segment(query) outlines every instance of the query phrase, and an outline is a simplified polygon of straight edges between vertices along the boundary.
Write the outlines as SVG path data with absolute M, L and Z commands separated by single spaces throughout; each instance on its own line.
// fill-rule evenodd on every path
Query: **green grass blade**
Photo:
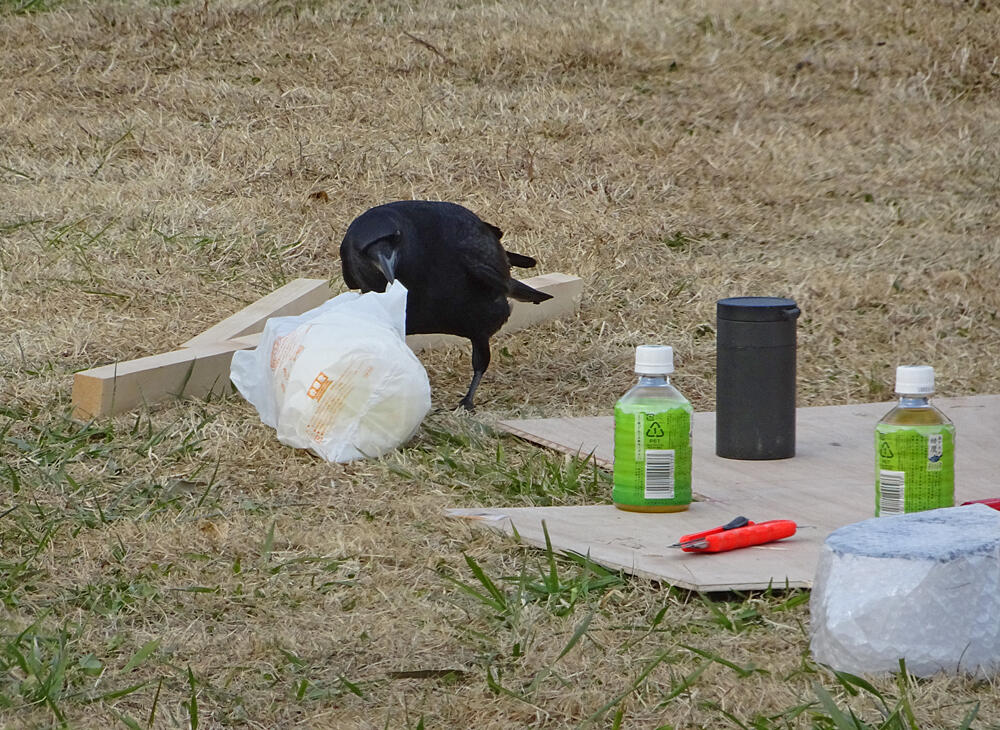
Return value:
M 886 714 L 888 712 L 887 703 L 883 695 L 869 682 L 863 678 L 853 674 L 834 670 L 834 674 L 838 681 L 850 695 L 854 696 L 858 694 L 856 687 L 862 689 L 877 698 L 881 702 Z
M 509 525 L 512 533 L 512 537 L 515 543 L 520 544 L 522 543 L 522 539 L 520 534 L 513 522 L 509 520 Z
M 355 684 L 350 681 L 345 677 L 342 674 L 339 678 L 339 680 L 346 689 L 360 698 L 364 699 L 364 694 L 360 688 Z
M 620 730 L 624 717 L 625 707 L 620 705 L 612 720 L 611 730 Z
M 544 580 L 547 589 L 550 594 L 558 593 L 559 587 L 559 576 L 551 541 L 547 528 L 546 522 L 542 520 L 542 525 L 545 542 L 545 553 L 549 568 L 548 573 Z
M 456 586 L 457 588 L 498 612 L 502 613 L 506 611 L 506 603 L 498 601 L 494 598 L 455 578 L 442 574 L 442 578 Z
M 624 690 L 603 705 L 588 717 L 586 722 L 590 723 L 601 717 L 610 709 L 616 705 L 637 689 L 657 666 L 667 659 L 669 655 L 669 650 L 663 650 L 648 664 L 632 682 L 629 687 Z
M 593 610 L 581 623 L 577 628 L 569 641 L 555 660 L 557 662 L 569 653 L 586 632 L 595 614 Z
M 112 690 L 102 694 L 85 700 L 85 703 L 90 703 L 117 699 L 131 694 L 148 685 L 148 682 L 142 682 L 117 690 Z
M 498 604 L 505 609 L 507 604 L 505 595 L 489 577 L 475 559 L 467 554 L 463 554 L 467 564 L 470 568 L 477 579 Z
M 156 692 L 155 692 L 149 715 L 147 719 L 147 728 L 153 728 L 159 699 L 163 683 L 163 678 L 161 677 L 158 682 Z
M 160 645 L 160 639 L 154 639 L 143 645 L 129 660 L 124 667 L 122 671 L 127 672 L 143 663 Z
M 852 717 L 850 720 L 840 709 L 833 698 L 825 688 L 817 682 L 813 686 L 814 692 L 833 722 L 839 730 L 864 730 L 862 726 Z
M 897 676 L 897 682 L 900 692 L 900 699 L 897 708 L 905 717 L 910 730 L 919 730 L 918 723 L 911 705 L 908 691 L 909 685 L 909 675 L 906 669 L 905 658 L 899 658 L 899 672 Z
M 139 723 L 129 715 L 112 710 L 119 721 L 131 730 L 141 730 Z
M 706 702 L 705 706 L 717 712 L 727 719 L 735 725 L 743 730 L 769 730 L 773 726 L 766 720 L 762 721 L 768 724 L 762 724 L 759 720 L 755 720 L 753 727 L 749 726 L 732 713 L 722 708 L 718 703 L 712 702 Z
M 186 703 L 188 708 L 190 724 L 191 730 L 197 730 L 199 723 L 198 703 L 197 700 L 196 681 L 189 665 L 187 671 L 188 682 L 190 687 L 190 700 Z
M 970 730 L 972 723 L 976 718 L 978 714 L 980 706 L 980 702 L 976 701 L 974 705 L 964 717 L 958 729 L 959 730 Z
M 713 662 L 717 663 L 733 670 L 742 678 L 748 677 L 759 671 L 756 667 L 752 666 L 748 667 L 742 667 L 712 652 L 688 645 L 680 644 L 681 647 Z
M 703 663 L 697 667 L 694 671 L 684 677 L 679 684 L 673 685 L 670 692 L 660 704 L 661 707 L 674 699 L 693 686 L 698 679 L 710 665 L 710 663 Z

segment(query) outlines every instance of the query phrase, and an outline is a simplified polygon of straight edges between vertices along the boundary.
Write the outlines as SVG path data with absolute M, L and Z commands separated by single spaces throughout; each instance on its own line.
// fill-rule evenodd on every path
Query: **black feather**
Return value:
M 389 282 L 383 272 L 387 265 L 408 290 L 406 321 L 406 334 L 442 333 L 469 338 L 473 347 L 473 380 L 460 405 L 472 410 L 475 390 L 490 361 L 489 338 L 508 320 L 511 310 L 508 298 L 538 303 L 552 297 L 510 278 L 510 266 L 531 267 L 537 263 L 533 258 L 505 250 L 500 243 L 501 229 L 481 220 L 467 208 L 451 203 L 427 201 L 399 201 L 374 207 L 362 214 L 351 223 L 341 244 L 340 253 L 344 279 L 348 286 L 366 291 L 383 291 Z

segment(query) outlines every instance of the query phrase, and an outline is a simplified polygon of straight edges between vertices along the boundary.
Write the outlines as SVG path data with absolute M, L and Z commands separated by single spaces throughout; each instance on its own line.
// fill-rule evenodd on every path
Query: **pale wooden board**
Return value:
M 520 280 L 521 282 L 535 289 L 551 295 L 553 298 L 537 304 L 512 300 L 512 309 L 510 317 L 501 329 L 499 333 L 509 333 L 575 313 L 579 310 L 583 289 L 583 281 L 580 277 L 559 273 L 549 273 Z
M 553 299 L 537 304 L 526 302 L 512 301 L 512 310 L 510 318 L 500 330 L 500 334 L 514 332 L 540 323 L 576 313 L 579 309 L 583 290 L 583 281 L 579 277 L 558 273 L 552 273 L 525 279 L 521 282 L 552 295 Z M 414 353 L 448 346 L 468 344 L 468 340 L 457 336 L 441 334 L 421 334 L 406 336 L 407 344 Z M 230 341 L 240 343 L 247 347 L 256 347 L 261 333 L 231 337 Z
M 290 282 L 184 343 L 183 348 L 216 343 L 262 332 L 267 319 L 274 317 L 301 314 L 320 305 L 332 296 L 327 280 L 300 278 Z
M 244 347 L 236 343 L 222 343 L 188 348 L 129 361 L 112 364 L 76 373 L 72 389 L 73 417 L 82 420 L 128 411 L 143 404 L 151 404 L 170 398 L 193 396 L 201 398 L 230 391 L 229 368 L 233 353 Z
M 150 405 L 166 399 L 184 396 L 201 398 L 228 391 L 232 354 L 238 350 L 256 347 L 261 332 L 270 317 L 302 314 L 329 299 L 331 294 L 325 279 L 296 279 L 186 342 L 179 350 L 99 367 L 75 373 L 72 393 L 73 416 L 82 420 L 126 412 L 142 404 Z M 558 273 L 552 273 L 524 279 L 523 283 L 553 295 L 552 299 L 538 305 L 514 301 L 511 317 L 503 331 L 511 331 L 576 312 L 579 308 L 583 283 L 579 277 Z M 415 352 L 467 340 L 446 335 L 415 335 L 407 338 L 407 342 Z
M 169 398 L 186 397 L 202 398 L 230 391 L 229 372 L 234 351 L 255 346 L 254 338 L 263 328 L 268 317 L 303 313 L 327 300 L 331 294 L 326 280 L 301 278 L 290 282 L 188 341 L 178 350 L 93 368 L 75 374 L 72 392 L 73 416 L 81 420 L 122 413 L 144 404 L 153 404 Z M 248 341 L 237 340 L 250 337 Z
M 707 591 L 763 589 L 769 586 L 810 587 L 823 540 L 835 528 L 873 516 L 874 504 L 874 425 L 893 405 L 880 403 L 797 409 L 796 457 L 770 461 L 725 460 L 715 455 L 715 413 L 695 413 L 693 477 L 697 500 L 687 512 L 649 515 L 624 512 L 608 506 L 449 510 L 450 515 L 472 519 L 474 523 L 511 533 L 511 522 L 526 543 L 545 546 L 541 523 L 544 519 L 554 548 L 586 554 L 602 565 L 691 589 Z M 934 399 L 956 425 L 956 502 L 1000 496 L 1000 448 L 996 445 L 1000 426 L 1000 395 Z M 586 455 L 592 453 L 599 464 L 612 465 L 612 417 L 502 421 L 500 427 L 521 437 L 566 453 Z M 723 524 L 739 514 L 755 521 L 786 518 L 814 528 L 800 529 L 794 537 L 777 543 L 712 555 L 689 554 L 664 548 L 683 535 Z

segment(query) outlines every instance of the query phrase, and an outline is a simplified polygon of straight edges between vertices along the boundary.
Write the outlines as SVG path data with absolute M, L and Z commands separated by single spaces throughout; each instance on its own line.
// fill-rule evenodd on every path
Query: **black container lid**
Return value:
M 769 322 L 793 320 L 799 316 L 800 312 L 794 300 L 785 298 L 771 297 L 734 297 L 718 300 L 717 305 L 717 316 L 721 319 L 749 322 Z

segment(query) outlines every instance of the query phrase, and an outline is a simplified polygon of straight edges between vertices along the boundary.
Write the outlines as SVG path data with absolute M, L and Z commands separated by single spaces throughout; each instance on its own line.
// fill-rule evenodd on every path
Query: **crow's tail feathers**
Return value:
M 537 304 L 552 298 L 552 295 L 537 290 L 531 287 L 526 285 L 515 279 L 511 279 L 509 296 L 517 301 L 529 302 Z M 510 265 L 522 268 L 531 268 L 536 266 L 536 260 L 532 257 L 520 254 L 514 252 L 506 251 L 506 255 Z
M 509 295 L 512 298 L 519 301 L 528 302 L 537 304 L 552 298 L 552 295 L 539 291 L 516 280 L 512 279 Z
M 532 257 L 508 251 L 505 251 L 508 260 L 511 266 L 522 268 L 531 268 L 536 266 L 536 260 Z

